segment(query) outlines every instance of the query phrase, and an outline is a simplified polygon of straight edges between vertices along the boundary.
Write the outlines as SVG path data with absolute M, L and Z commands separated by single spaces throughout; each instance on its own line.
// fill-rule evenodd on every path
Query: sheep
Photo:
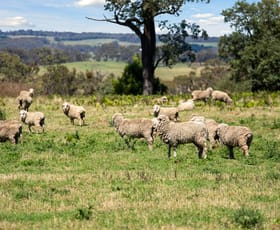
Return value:
M 18 109 L 23 109 L 27 111 L 28 111 L 29 108 L 32 103 L 34 93 L 34 89 L 32 88 L 30 88 L 29 91 L 24 90 L 20 91 L 20 93 L 18 97 L 17 96 L 18 104 Z
M 179 112 L 177 107 L 161 107 L 157 104 L 153 106 L 153 115 L 154 117 L 158 117 L 159 115 L 163 114 L 168 116 L 170 120 L 178 121 L 179 116 Z
M 143 138 L 147 141 L 149 150 L 152 150 L 152 146 L 154 141 L 154 127 L 153 125 L 154 123 L 152 119 L 145 118 L 141 118 L 127 119 L 120 113 L 116 113 L 112 116 L 112 120 L 113 126 L 114 126 L 116 131 L 125 141 L 128 146 L 131 139 L 139 138 Z M 133 142 L 132 146 L 132 148 L 134 144 Z
M 62 106 L 62 109 L 65 115 L 70 118 L 70 121 L 73 126 L 74 124 L 74 119 L 78 119 L 79 120 L 79 124 L 80 126 L 84 125 L 85 121 L 84 122 L 86 112 L 85 108 L 82 106 L 78 106 L 71 104 L 67 102 L 64 102 Z
M 0 140 L 1 142 L 5 142 L 7 140 L 11 140 L 9 141 L 13 144 L 18 144 L 19 139 L 22 135 L 22 125 L 19 121 L 15 120 L 6 120 L 4 121 L 0 121 Z
M 219 90 L 214 90 L 211 95 L 212 96 L 212 100 L 216 101 L 217 100 L 224 102 L 228 104 L 231 104 L 233 101 L 227 93 Z
M 226 145 L 229 151 L 229 155 L 230 159 L 234 159 L 234 155 L 233 148 L 235 147 L 239 147 L 243 152 L 246 158 L 247 157 L 249 156 L 249 149 L 253 139 L 253 134 L 251 130 L 247 127 L 243 126 L 230 126 L 226 124 L 223 123 L 218 125 L 215 138 L 219 140 L 222 144 Z
M 178 108 L 177 106 L 179 112 L 181 111 L 188 110 L 192 110 L 196 107 L 195 106 L 193 99 L 188 99 L 188 100 L 184 102 L 180 102 L 178 106 Z
M 171 156 L 171 148 L 173 147 L 174 158 L 176 155 L 176 149 L 179 144 L 193 143 L 197 147 L 198 153 L 199 158 L 207 158 L 207 137 L 208 133 L 205 124 L 201 122 L 194 122 L 190 121 L 186 122 L 181 122 L 177 123 L 172 121 L 165 115 L 160 115 L 154 122 L 154 126 L 158 135 L 164 143 L 168 144 L 168 158 L 172 157 Z
M 165 96 L 163 96 L 159 98 L 156 98 L 152 101 L 157 104 L 162 104 L 160 105 L 167 103 L 168 102 L 168 98 Z
M 191 96 L 192 94 L 192 98 L 195 102 L 195 100 L 201 100 L 205 102 L 207 102 L 209 98 L 210 98 L 213 91 L 214 90 L 210 87 L 209 87 L 205 90 L 196 90 L 192 91 Z
M 40 126 L 42 128 L 42 132 L 44 132 L 45 119 L 45 115 L 41 112 L 29 112 L 25 110 L 20 110 L 19 114 L 20 116 L 20 120 L 27 125 L 28 125 L 29 131 L 32 132 L 31 127 L 32 126 Z
M 210 149 L 217 147 L 218 143 L 216 139 L 215 139 L 217 128 L 219 124 L 213 119 L 205 118 L 204 116 L 192 115 L 190 121 L 196 121 L 205 123 L 206 126 L 208 131 L 208 140 L 210 143 Z

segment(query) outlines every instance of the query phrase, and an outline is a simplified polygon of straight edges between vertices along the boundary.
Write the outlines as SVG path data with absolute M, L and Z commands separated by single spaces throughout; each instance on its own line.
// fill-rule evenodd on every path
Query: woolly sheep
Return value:
M 212 100 L 218 100 L 224 102 L 228 104 L 231 104 L 233 101 L 226 92 L 221 91 L 217 90 L 214 90 L 211 95 L 212 96 Z
M 164 114 L 162 115 L 167 115 L 171 121 L 172 120 L 177 121 L 179 116 L 179 113 L 178 108 L 174 107 L 161 107 L 157 104 L 153 106 L 153 113 L 154 117 L 159 117 L 157 116 Z
M 192 99 L 195 100 L 204 100 L 202 101 L 207 102 L 209 98 L 210 98 L 213 91 L 214 90 L 210 87 L 209 87 L 205 90 L 196 90 L 192 91 L 191 96 L 192 94 Z
M 239 147 L 247 158 L 249 155 L 249 150 L 251 143 L 253 139 L 253 134 L 251 130 L 247 127 L 243 126 L 230 126 L 226 124 L 222 123 L 223 124 L 219 124 L 216 133 L 216 139 L 218 139 L 222 144 L 226 145 L 229 151 L 229 157 L 234 160 L 234 155 L 233 148 L 235 147 Z
M 154 141 L 154 132 L 153 121 L 152 119 L 144 118 L 127 119 L 120 113 L 115 113 L 112 117 L 112 122 L 114 126 L 116 131 L 125 141 L 128 146 L 130 141 L 130 140 L 136 138 L 143 138 L 147 141 L 149 150 L 152 150 L 152 146 Z
M 64 102 L 62 106 L 62 109 L 65 115 L 70 118 L 70 122 L 74 125 L 74 119 L 78 119 L 79 120 L 79 124 L 80 126 L 84 125 L 84 123 L 85 115 L 86 111 L 83 106 L 78 106 L 71 104 L 67 102 Z
M 174 156 L 176 158 L 176 149 L 179 144 L 193 143 L 197 147 L 198 153 L 199 158 L 207 158 L 207 129 L 205 125 L 201 122 L 190 122 L 192 121 L 175 123 L 175 122 L 169 120 L 168 116 L 164 115 L 160 115 L 155 122 L 154 126 L 157 133 L 164 143 L 168 144 L 168 158 L 172 157 L 171 156 L 171 149 L 173 146 Z
M 28 111 L 29 108 L 32 103 L 34 93 L 34 89 L 32 88 L 30 88 L 29 91 L 24 90 L 20 91 L 20 93 L 18 97 L 17 96 L 18 104 L 18 109 L 22 109 Z
M 22 125 L 19 121 L 15 120 L 6 120 L 4 121 L 0 121 L 0 141 L 3 142 L 7 140 L 10 140 L 12 144 L 17 144 L 19 139 L 22 135 Z
M 196 107 L 195 106 L 193 99 L 188 99 L 188 100 L 184 102 L 180 102 L 177 108 L 178 108 L 178 111 L 192 110 Z
M 208 139 L 210 143 L 210 149 L 212 149 L 216 147 L 217 145 L 218 144 L 216 138 L 215 140 L 216 133 L 219 123 L 218 123 L 213 119 L 206 118 L 203 116 L 193 115 L 190 120 L 191 121 L 196 121 L 205 123 L 206 126 L 208 131 Z
M 20 120 L 27 125 L 28 125 L 29 131 L 32 132 L 31 127 L 33 126 L 37 126 L 42 128 L 42 132 L 44 132 L 45 119 L 45 115 L 41 112 L 28 112 L 25 110 L 20 110 L 19 116 L 20 114 Z
M 154 101 L 153 99 L 154 103 L 159 104 L 164 104 L 168 102 L 168 98 L 165 96 L 163 96 L 159 98 L 155 98 Z

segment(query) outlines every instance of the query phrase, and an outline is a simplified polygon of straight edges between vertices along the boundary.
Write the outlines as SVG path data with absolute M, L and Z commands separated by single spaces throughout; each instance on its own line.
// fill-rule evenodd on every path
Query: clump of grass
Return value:
M 82 207 L 77 209 L 75 216 L 76 219 L 81 220 L 89 220 L 91 219 L 93 214 L 92 210 L 92 206 L 90 205 L 86 206 L 88 207 Z
M 264 219 L 262 215 L 258 210 L 248 209 L 247 209 L 243 207 L 237 210 L 236 210 L 233 216 L 234 222 L 238 224 L 243 228 L 249 229 L 254 228 L 258 226 L 260 227 L 262 224 Z
M 4 110 L 0 109 L 0 120 L 6 120 L 6 112 Z

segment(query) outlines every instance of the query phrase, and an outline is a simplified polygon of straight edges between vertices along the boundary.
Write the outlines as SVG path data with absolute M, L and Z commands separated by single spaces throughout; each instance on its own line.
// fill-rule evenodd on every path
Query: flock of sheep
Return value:
M 186 110 L 192 110 L 196 107 L 194 101 L 199 100 L 207 101 L 212 97 L 213 100 L 219 100 L 228 103 L 232 103 L 232 99 L 224 92 L 215 90 L 209 88 L 203 91 L 198 90 L 192 91 L 192 99 L 185 101 L 181 101 L 177 107 L 167 107 L 162 105 L 168 101 L 166 95 L 156 100 L 153 109 L 153 118 L 138 118 L 130 119 L 126 118 L 120 113 L 115 113 L 112 117 L 112 123 L 116 131 L 125 141 L 129 145 L 133 139 L 140 138 L 144 138 L 148 144 L 149 149 L 152 150 L 154 141 L 157 135 L 168 147 L 168 157 L 171 158 L 171 149 L 176 157 L 176 149 L 178 145 L 183 144 L 192 143 L 196 146 L 199 158 L 207 158 L 207 145 L 212 149 L 222 144 L 227 145 L 229 152 L 229 157 L 234 158 L 233 148 L 238 147 L 243 151 L 245 156 L 249 156 L 249 150 L 253 137 L 252 131 L 248 127 L 240 126 L 231 126 L 223 123 L 219 125 L 215 120 L 206 118 L 202 116 L 193 115 L 188 121 L 179 121 L 179 112 Z M 12 120 L 0 121 L 0 141 L 10 140 L 13 144 L 17 144 L 22 134 L 22 123 L 27 125 L 30 132 L 32 132 L 31 127 L 36 126 L 40 127 L 44 133 L 45 115 L 41 112 L 32 112 L 28 111 L 35 91 L 31 89 L 28 91 L 21 91 L 17 98 L 20 121 L 16 120 Z M 73 125 L 76 118 L 79 122 L 79 125 L 83 127 L 86 111 L 83 106 L 79 106 L 64 102 L 62 106 L 62 111 L 70 120 Z

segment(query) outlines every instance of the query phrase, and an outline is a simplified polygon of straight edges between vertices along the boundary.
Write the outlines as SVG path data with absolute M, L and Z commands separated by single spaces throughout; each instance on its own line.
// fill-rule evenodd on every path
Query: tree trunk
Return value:
M 149 95 L 153 94 L 153 90 L 154 72 L 155 68 L 154 66 L 156 47 L 156 38 L 154 20 L 152 16 L 151 18 L 147 19 L 146 20 L 144 26 L 144 32 L 141 37 L 142 58 L 143 72 L 143 95 Z

